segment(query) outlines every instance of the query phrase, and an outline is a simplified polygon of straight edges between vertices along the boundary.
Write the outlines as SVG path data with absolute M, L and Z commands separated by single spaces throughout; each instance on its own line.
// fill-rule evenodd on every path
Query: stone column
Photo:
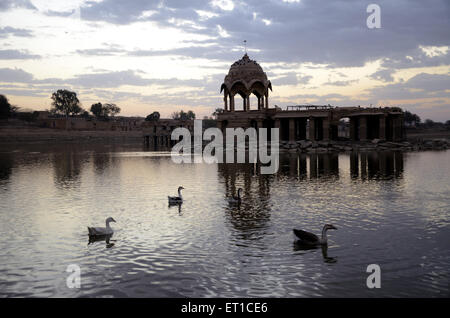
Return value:
M 268 103 L 268 92 L 266 92 L 265 97 L 265 108 L 268 109 L 269 108 Z
M 365 116 L 360 116 L 359 123 L 359 136 L 361 141 L 366 141 L 367 139 L 367 117 Z
M 354 117 L 350 117 L 349 124 L 349 134 L 350 140 L 355 141 L 356 141 L 356 124 L 355 119 Z
M 226 92 L 224 90 L 224 111 L 228 111 L 228 97 Z
M 234 96 L 230 95 L 230 111 L 234 112 L 235 110 L 234 100 Z
M 280 127 L 281 125 L 280 119 L 275 119 L 274 122 L 274 128 L 277 128 L 279 131 L 279 136 L 280 140 L 282 140 L 281 131 Z
M 274 128 L 276 128 L 280 129 L 280 119 L 275 119 L 274 126 Z
M 290 120 L 289 118 L 289 141 L 291 142 L 295 141 L 296 137 L 295 130 L 295 119 L 291 118 Z
M 323 132 L 323 140 L 325 141 L 329 141 L 330 139 L 330 123 L 329 118 L 323 118 L 323 128 L 322 126 Z
M 397 141 L 401 140 L 401 124 L 399 118 L 395 117 L 392 121 L 392 126 L 393 126 L 392 130 L 393 134 L 393 141 Z
M 315 127 L 315 119 L 312 117 L 310 117 L 309 120 L 309 140 L 313 141 L 316 140 Z
M 246 99 L 246 104 L 247 108 L 246 111 L 250 111 L 250 96 L 247 96 Z
M 386 119 L 385 115 L 381 115 L 379 118 L 379 139 L 381 140 L 385 140 L 386 138 Z

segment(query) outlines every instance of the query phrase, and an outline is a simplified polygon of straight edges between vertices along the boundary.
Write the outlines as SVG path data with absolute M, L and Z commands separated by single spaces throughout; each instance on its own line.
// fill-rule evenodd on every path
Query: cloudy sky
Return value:
M 425 118 L 441 121 L 450 120 L 450 0 L 395 0 L 380 1 L 344 0 L 340 1 L 306 0 L 154 0 L 0 0 L 0 94 L 6 95 L 11 103 L 21 107 L 42 110 L 50 108 L 52 91 L 62 88 L 76 91 L 85 109 L 97 101 L 117 103 L 122 109 L 122 115 L 146 115 L 157 110 L 167 118 L 174 110 L 191 109 L 200 117 L 211 114 L 215 108 L 223 106 L 220 86 L 231 64 L 244 55 L 243 40 L 247 40 L 248 55 L 259 62 L 272 82 L 273 92 L 269 100 L 270 105 L 327 104 L 338 106 L 371 105 L 400 106 Z M 370 3 L 378 4 L 381 9 L 381 28 L 368 28 L 366 22 L 369 15 L 366 10 Z

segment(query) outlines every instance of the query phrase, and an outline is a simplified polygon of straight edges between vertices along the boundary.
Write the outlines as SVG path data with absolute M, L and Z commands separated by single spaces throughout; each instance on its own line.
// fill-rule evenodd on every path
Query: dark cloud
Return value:
M 0 82 L 15 83 L 32 83 L 34 79 L 32 74 L 16 68 L 15 69 L 9 68 L 0 68 Z
M 384 69 L 379 71 L 378 71 L 370 75 L 371 78 L 385 82 L 393 82 L 394 80 L 392 76 L 392 73 L 396 70 L 388 69 Z
M 293 86 L 300 84 L 308 84 L 309 82 L 312 78 L 312 76 L 308 75 L 304 75 L 298 74 L 295 72 L 291 72 L 284 74 L 281 76 L 272 80 L 271 81 L 274 86 L 281 85 L 295 85 Z
M 450 94 L 446 92 L 450 86 L 450 73 L 446 74 L 434 74 L 420 73 L 406 81 L 403 82 L 390 84 L 382 86 L 377 86 L 370 90 L 370 96 L 375 100 L 393 100 L 429 98 L 434 98 L 438 97 L 449 98 Z
M 230 56 L 219 54 L 240 46 L 245 38 L 251 47 L 262 50 L 253 57 L 269 62 L 308 62 L 326 64 L 334 66 L 361 66 L 366 62 L 382 58 L 389 58 L 396 61 L 403 57 L 416 54 L 419 46 L 437 46 L 450 45 L 449 31 L 450 27 L 450 2 L 443 0 L 433 0 L 426 2 L 418 0 L 406 1 L 395 1 L 381 0 L 377 2 L 381 8 L 382 29 L 368 29 L 366 25 L 367 14 L 366 9 L 369 2 L 356 0 L 341 1 L 303 0 L 298 3 L 287 3 L 280 1 L 259 0 L 235 1 L 234 10 L 226 11 L 214 6 L 205 1 L 158 1 L 152 2 L 133 0 L 107 0 L 100 2 L 91 2 L 80 11 L 83 19 L 121 24 L 128 24 L 142 19 L 142 13 L 149 10 L 154 12 L 144 18 L 158 23 L 163 26 L 178 27 L 180 21 L 191 22 L 179 27 L 186 31 L 218 38 L 218 25 L 228 32 L 230 38 L 221 38 L 218 47 L 201 47 L 196 49 L 178 50 L 176 53 L 192 57 L 212 56 L 229 60 Z M 196 10 L 205 10 L 218 15 L 201 20 Z M 425 65 L 431 57 L 423 56 Z M 161 51 L 155 53 L 168 54 L 175 53 Z M 270 21 L 270 25 L 266 25 L 262 19 Z M 440 59 L 434 59 L 435 64 Z
M 32 54 L 25 50 L 18 50 L 10 49 L 8 50 L 0 50 L 0 60 L 12 60 L 31 59 L 37 59 L 42 58 L 38 55 Z

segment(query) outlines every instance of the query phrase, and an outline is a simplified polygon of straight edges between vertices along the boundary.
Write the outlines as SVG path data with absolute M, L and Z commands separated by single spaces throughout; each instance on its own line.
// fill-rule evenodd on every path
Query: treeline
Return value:
M 53 93 L 51 97 L 52 101 L 52 107 L 49 111 L 52 115 L 69 117 L 78 116 L 88 118 L 92 116 L 102 120 L 108 120 L 116 115 L 120 113 L 121 109 L 116 104 L 108 103 L 103 104 L 99 102 L 92 105 L 89 110 L 90 111 L 83 109 L 76 93 L 65 89 L 60 89 Z M 0 94 L 0 119 L 6 119 L 11 117 L 15 117 L 29 121 L 36 119 L 38 112 L 29 112 L 19 113 L 20 107 L 14 106 L 10 104 L 6 96 Z
M 404 122 L 407 127 L 412 127 L 429 129 L 430 128 L 446 129 L 450 130 L 450 119 L 445 122 L 436 122 L 430 119 L 425 119 L 424 123 L 419 116 L 408 111 L 404 111 Z

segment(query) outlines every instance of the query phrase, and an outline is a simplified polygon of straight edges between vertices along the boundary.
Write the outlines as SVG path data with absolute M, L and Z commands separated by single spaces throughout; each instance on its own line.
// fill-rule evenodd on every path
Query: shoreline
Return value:
M 316 153 L 364 151 L 412 151 L 435 150 L 443 150 L 450 149 L 450 131 L 426 130 L 418 130 L 414 131 L 407 131 L 407 139 L 399 142 L 394 142 L 375 139 L 371 141 L 310 141 L 306 140 L 296 141 L 280 141 L 279 148 L 279 152 L 302 153 Z M 48 128 L 43 128 L 32 126 L 0 126 L 0 144 L 8 145 L 19 144 L 57 144 L 61 143 L 78 144 L 89 144 L 106 143 L 119 144 L 123 143 L 144 144 L 142 130 L 126 131 L 115 131 L 89 130 L 85 131 L 77 130 L 59 130 Z
M 28 143 L 42 144 L 53 143 L 87 143 L 110 142 L 130 142 L 141 143 L 143 142 L 142 131 L 94 131 L 59 130 L 47 128 L 27 127 L 22 128 L 14 127 L 0 127 L 0 144 L 15 144 Z

